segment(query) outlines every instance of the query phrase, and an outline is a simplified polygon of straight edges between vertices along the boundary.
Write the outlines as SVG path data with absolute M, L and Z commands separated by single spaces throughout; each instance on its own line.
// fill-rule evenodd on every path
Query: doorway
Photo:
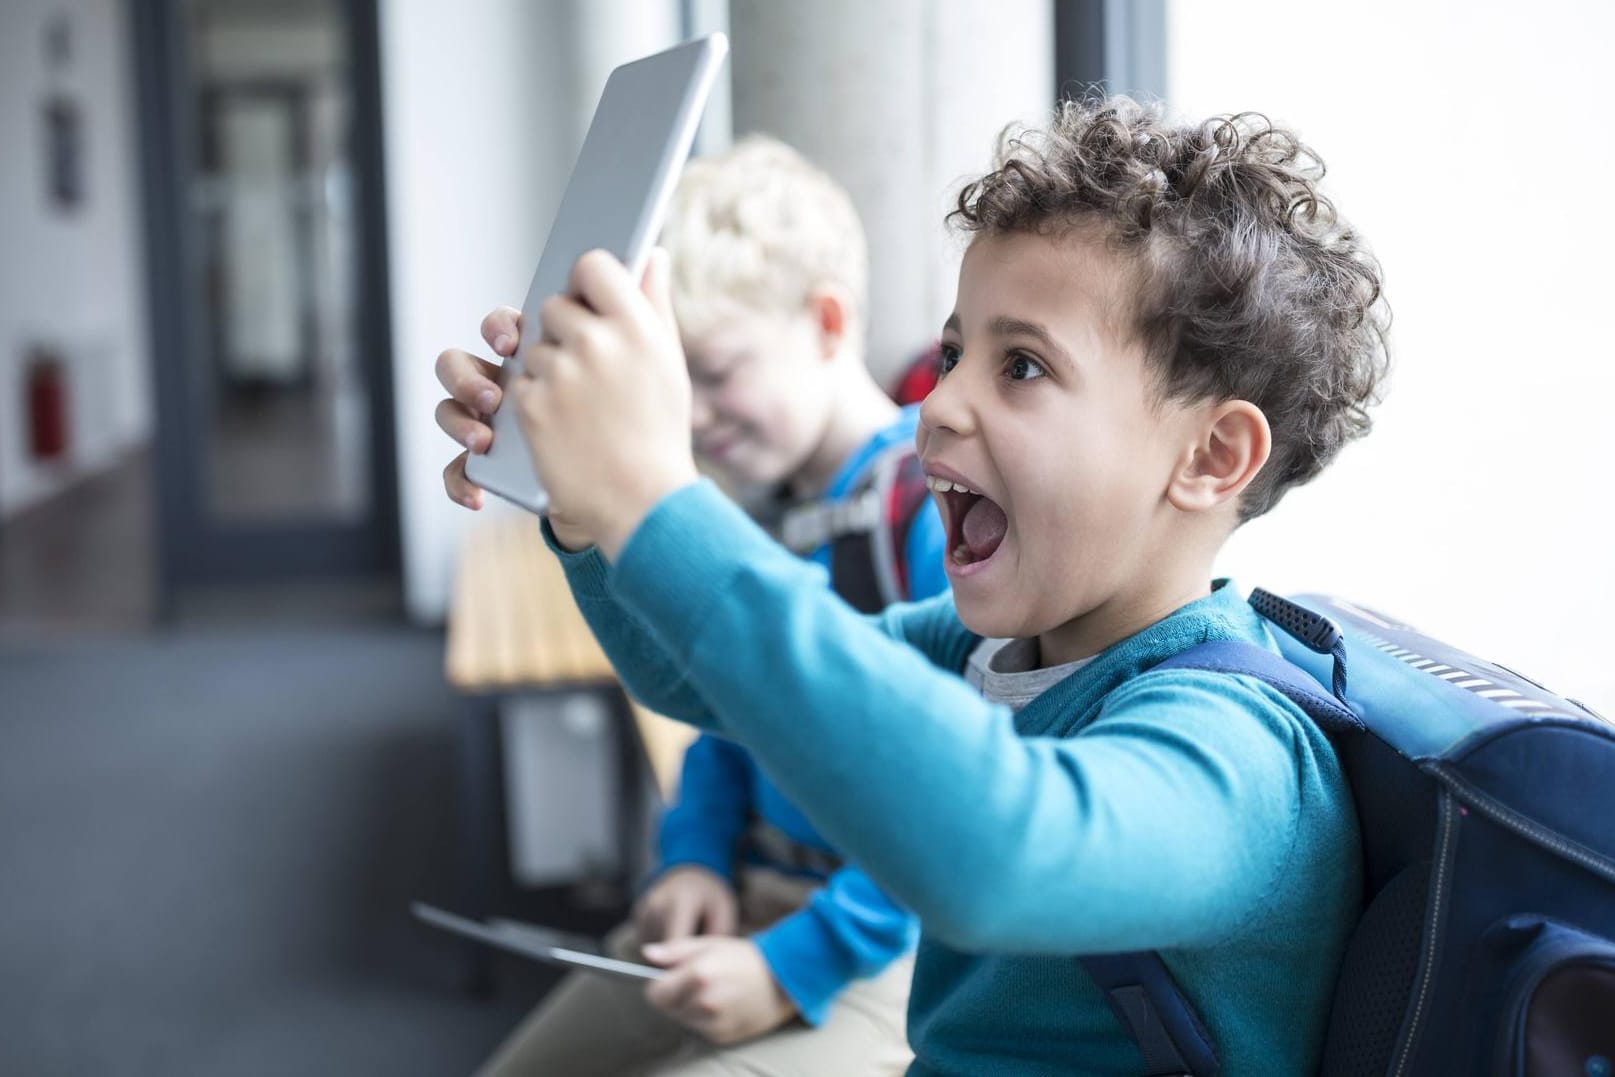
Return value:
M 398 548 L 375 0 L 148 0 L 134 4 L 136 59 L 141 105 L 157 414 L 156 452 L 161 578 L 166 605 L 187 588 L 318 578 L 398 582 Z

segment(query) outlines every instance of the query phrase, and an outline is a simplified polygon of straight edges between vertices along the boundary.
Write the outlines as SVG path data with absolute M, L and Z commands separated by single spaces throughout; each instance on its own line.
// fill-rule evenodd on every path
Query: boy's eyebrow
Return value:
M 996 336 L 1027 336 L 1035 340 L 1056 359 L 1071 367 L 1075 365 L 1067 351 L 1057 343 L 1050 333 L 1040 324 L 1006 315 L 999 315 L 989 323 L 989 330 Z M 962 333 L 962 323 L 957 313 L 952 313 L 941 328 L 944 333 L 951 332 Z
M 1001 315 L 994 318 L 989 324 L 989 329 L 996 336 L 1025 336 L 1034 339 L 1049 353 L 1068 367 L 1074 366 L 1068 352 L 1057 343 L 1051 334 L 1041 324 L 1005 315 Z
M 1068 351 L 1059 346 L 1049 331 L 1036 323 L 1025 318 L 1012 318 L 1008 315 L 998 315 L 986 324 L 994 336 L 1030 336 L 1052 356 L 1070 368 L 1076 367 Z M 942 333 L 963 333 L 964 325 L 959 319 L 958 312 L 953 312 L 942 324 Z

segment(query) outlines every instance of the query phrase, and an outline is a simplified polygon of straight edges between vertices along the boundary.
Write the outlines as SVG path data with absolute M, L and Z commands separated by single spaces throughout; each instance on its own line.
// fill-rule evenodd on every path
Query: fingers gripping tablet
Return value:
M 589 249 L 605 249 L 619 258 L 636 279 L 641 275 L 698 127 L 703 107 L 728 48 L 724 34 L 713 34 L 614 69 L 604 89 L 524 303 L 522 336 L 516 355 L 506 362 L 501 381 L 508 385 L 528 347 L 542 338 L 538 310 L 547 298 L 565 291 L 574 262 Z M 493 438 L 488 453 L 468 457 L 465 473 L 473 483 L 533 512 L 543 512 L 549 500 L 535 472 L 513 408 L 501 407 L 492 418 Z

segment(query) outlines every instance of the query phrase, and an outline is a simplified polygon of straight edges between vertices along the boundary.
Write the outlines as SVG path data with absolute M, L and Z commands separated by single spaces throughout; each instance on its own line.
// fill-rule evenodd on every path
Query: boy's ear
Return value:
M 1271 431 L 1264 413 L 1255 405 L 1246 400 L 1224 401 L 1209 410 L 1198 425 L 1197 437 L 1182 457 L 1167 489 L 1167 498 L 1174 507 L 1186 512 L 1203 512 L 1238 498 L 1266 463 L 1271 451 Z
M 828 359 L 838 354 L 852 329 L 853 314 L 851 297 L 843 287 L 827 283 L 813 287 L 808 298 L 809 311 L 819 338 L 821 357 Z

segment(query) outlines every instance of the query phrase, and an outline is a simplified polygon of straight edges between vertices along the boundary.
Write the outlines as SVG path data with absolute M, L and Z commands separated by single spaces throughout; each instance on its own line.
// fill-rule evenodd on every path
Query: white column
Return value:
M 446 608 L 456 550 L 470 514 L 447 501 L 439 475 L 455 449 L 434 425 L 433 406 L 442 393 L 431 370 L 436 353 L 449 346 L 480 348 L 480 318 L 496 304 L 521 303 L 601 89 L 613 66 L 672 44 L 679 30 L 676 0 L 563 0 L 540 4 L 519 0 L 463 0 L 455 5 L 385 0 L 380 6 L 399 488 L 407 605 L 413 619 L 440 622 Z
M 810 5 L 770 0 L 731 0 L 734 133 L 765 131 L 793 144 L 847 187 L 864 220 L 871 252 L 870 364 L 885 379 L 937 333 L 952 304 L 960 244 L 947 236 L 942 221 L 962 182 L 987 168 L 996 133 L 1009 121 L 1039 120 L 1053 106 L 1053 10 L 1047 0 L 1002 0 L 989 6 L 966 0 L 824 0 Z

